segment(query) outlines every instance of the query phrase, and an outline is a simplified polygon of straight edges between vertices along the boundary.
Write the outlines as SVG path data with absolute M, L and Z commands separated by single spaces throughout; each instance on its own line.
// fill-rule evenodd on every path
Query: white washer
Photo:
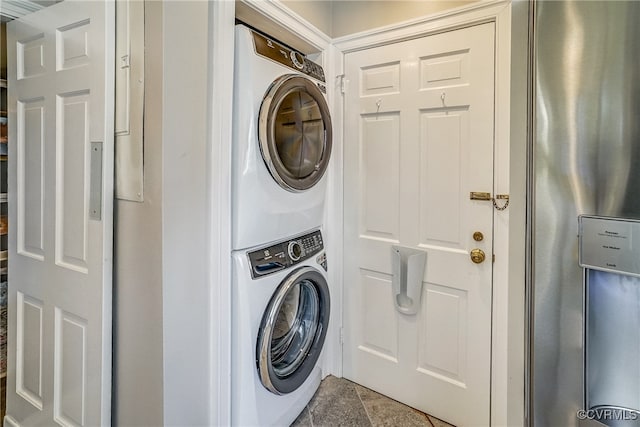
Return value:
M 323 221 L 326 181 L 325 172 L 328 166 L 332 143 L 331 120 L 325 94 L 326 88 L 323 68 L 298 52 L 243 25 L 236 25 L 234 86 L 232 171 L 233 249 L 239 250 L 274 241 L 321 226 Z
M 300 413 L 318 388 L 321 378 L 319 360 L 328 328 L 330 313 L 330 298 L 326 272 L 327 266 L 321 230 L 316 231 L 263 247 L 233 252 L 234 275 L 232 312 L 233 318 L 232 339 L 231 402 L 233 426 L 289 426 Z

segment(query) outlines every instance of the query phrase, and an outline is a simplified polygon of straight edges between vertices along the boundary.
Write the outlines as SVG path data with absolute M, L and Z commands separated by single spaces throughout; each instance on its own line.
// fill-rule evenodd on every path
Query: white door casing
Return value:
M 109 425 L 111 413 L 111 332 L 113 153 L 114 1 L 64 1 L 8 24 L 9 130 L 9 222 L 9 331 L 6 423 L 11 425 Z
M 494 99 L 494 23 L 487 23 L 458 30 L 351 53 L 345 55 L 345 73 L 349 83 L 346 97 L 344 150 L 345 154 L 344 373 L 346 377 L 459 426 L 489 424 L 490 396 L 493 207 L 490 202 L 469 200 L 470 191 L 493 192 Z M 392 276 L 391 251 L 394 244 L 423 250 L 427 252 L 420 311 L 415 315 L 400 314 L 395 308 L 391 288 Z M 483 249 L 488 259 L 480 264 L 471 263 L 469 252 L 475 248 Z M 478 243 L 472 236 L 475 231 L 483 232 L 484 239 Z

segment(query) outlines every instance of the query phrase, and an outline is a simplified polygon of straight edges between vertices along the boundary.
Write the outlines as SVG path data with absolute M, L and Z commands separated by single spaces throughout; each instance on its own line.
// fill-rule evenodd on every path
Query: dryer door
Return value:
M 315 366 L 323 346 L 328 326 L 330 311 L 329 289 L 323 275 L 315 268 L 307 266 L 296 269 L 283 280 L 272 297 L 263 316 L 257 342 L 257 368 L 262 384 L 271 392 L 280 395 L 292 392 L 302 385 Z
M 307 190 L 316 184 L 322 177 L 328 165 L 332 143 L 332 131 L 329 110 L 323 93 L 313 81 L 301 75 L 291 74 L 279 77 L 269 88 L 263 100 L 259 115 L 259 142 L 263 158 L 271 174 L 278 184 L 289 191 L 296 192 Z

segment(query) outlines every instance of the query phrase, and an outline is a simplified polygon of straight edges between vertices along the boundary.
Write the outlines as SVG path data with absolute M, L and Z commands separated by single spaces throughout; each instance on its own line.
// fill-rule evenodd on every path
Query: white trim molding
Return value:
M 210 388 L 211 392 L 210 425 L 222 426 L 231 424 L 231 380 L 230 376 L 231 354 L 231 288 L 232 284 L 231 269 L 231 174 L 232 122 L 233 88 L 234 66 L 235 1 L 216 1 L 209 3 L 209 51 L 208 66 L 210 78 L 208 90 L 209 120 L 209 140 L 207 156 L 207 179 L 209 190 L 208 210 L 209 230 L 209 265 L 210 307 L 211 353 Z
M 269 0 L 240 0 L 237 5 L 238 15 L 242 17 L 247 16 L 251 19 L 259 18 L 263 22 L 259 22 L 265 31 L 275 38 L 286 43 L 290 43 L 296 48 L 309 53 L 327 50 L 331 43 L 332 39 L 302 17 L 294 12 L 279 1 Z M 292 38 L 297 39 L 297 42 L 290 42 Z M 246 22 L 252 26 L 252 22 Z
M 506 0 L 492 0 L 488 1 L 481 1 L 445 11 L 386 26 L 333 39 L 332 44 L 340 51 L 344 53 L 364 49 L 415 38 L 468 26 L 483 22 L 496 21 L 502 10 L 510 3 Z

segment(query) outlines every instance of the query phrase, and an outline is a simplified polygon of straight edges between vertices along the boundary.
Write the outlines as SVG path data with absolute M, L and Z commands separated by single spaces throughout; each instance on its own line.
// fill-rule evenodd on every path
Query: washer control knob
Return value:
M 298 241 L 291 241 L 288 246 L 288 253 L 290 257 L 293 261 L 298 261 L 303 254 L 303 249 L 301 245 Z
M 295 51 L 291 51 L 290 56 L 293 63 L 296 68 L 301 69 L 304 67 L 304 57 L 299 53 Z

